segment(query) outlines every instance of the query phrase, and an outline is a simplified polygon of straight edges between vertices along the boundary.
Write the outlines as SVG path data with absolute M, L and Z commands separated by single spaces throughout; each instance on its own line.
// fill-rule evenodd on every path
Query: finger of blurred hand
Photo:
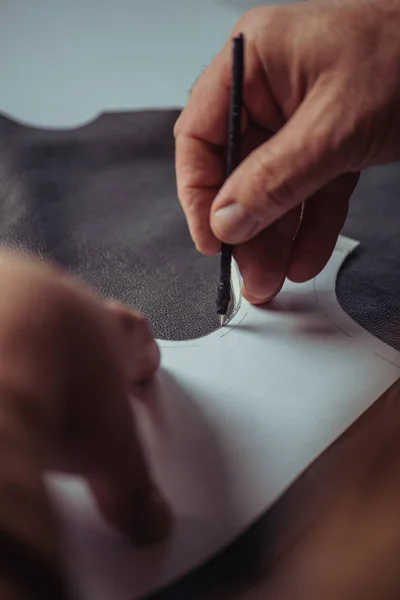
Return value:
M 154 373 L 158 365 L 159 357 L 154 351 L 154 341 L 142 317 L 115 305 L 108 309 L 103 303 L 93 299 L 74 319 L 74 325 L 81 333 L 80 345 L 76 344 L 74 360 L 81 364 L 81 374 L 75 396 L 69 400 L 70 408 L 69 422 L 76 435 L 69 447 L 75 452 L 76 463 L 87 479 L 100 509 L 107 520 L 137 543 L 145 543 L 161 539 L 169 533 L 171 525 L 171 514 L 153 479 L 136 423 L 135 415 L 129 403 L 126 374 L 134 379 Z M 130 351 L 132 359 L 140 361 L 137 368 L 121 360 L 121 350 Z
M 135 418 L 128 401 L 126 373 L 118 350 L 124 342 L 123 329 L 113 310 L 107 310 L 103 302 L 89 290 L 70 277 L 33 259 L 28 260 L 15 253 L 0 252 L 0 275 L 5 286 L 0 296 L 0 310 L 3 325 L 0 332 L 1 378 L 2 384 L 36 407 L 42 416 L 48 436 L 48 464 L 53 467 L 62 464 L 85 476 L 104 515 L 109 521 L 136 542 L 145 542 L 164 537 L 169 531 L 171 523 L 170 513 L 154 482 L 137 429 Z M 149 362 L 151 336 L 136 315 L 134 321 L 136 346 L 132 352 L 139 360 L 142 349 Z M 148 373 L 157 366 L 153 361 Z M 143 375 L 143 367 L 134 376 Z
M 238 263 L 243 280 L 243 294 L 247 300 L 255 304 L 261 304 L 270 300 L 277 294 L 284 283 L 289 266 L 295 235 L 299 223 L 301 208 L 296 208 L 266 229 L 253 239 L 235 248 L 234 255 Z
M 301 224 L 296 236 L 287 276 L 291 280 L 298 283 L 306 281 L 318 275 L 326 265 L 335 247 L 338 237 L 346 219 L 350 198 L 357 184 L 359 176 L 358 174 L 347 174 L 340 177 L 328 184 L 305 203 Z
M 118 350 L 124 342 L 120 323 L 112 310 L 107 310 L 103 302 L 88 289 L 72 278 L 33 259 L 28 260 L 17 254 L 1 252 L 0 257 L 0 271 L 2 281 L 7 283 L 0 297 L 0 312 L 4 318 L 0 337 L 1 381 L 39 407 L 45 418 L 49 436 L 49 448 L 48 462 L 51 467 L 64 466 L 87 477 L 98 505 L 107 519 L 136 542 L 145 542 L 164 537 L 169 531 L 171 520 L 169 511 L 154 482 L 137 429 L 134 414 L 129 404 L 126 375 Z M 133 353 L 139 361 L 142 349 L 148 366 L 135 372 L 136 377 L 157 368 L 154 353 L 150 368 L 151 337 L 139 318 L 134 316 L 136 333 L 133 337 L 137 345 Z
M 153 336 L 146 320 L 142 314 L 116 301 L 111 301 L 106 303 L 107 307 L 115 317 L 118 327 L 120 327 L 121 341 L 117 349 L 126 379 L 129 390 L 135 385 L 151 378 L 155 375 L 160 363 L 160 350 Z
M 129 406 L 126 392 L 121 389 L 117 394 L 115 389 L 104 397 L 97 399 L 97 410 L 105 412 L 102 417 L 91 415 L 94 421 L 85 450 L 87 463 L 84 472 L 99 507 L 105 518 L 121 532 L 129 536 L 132 541 L 138 544 L 149 543 L 163 539 L 169 534 L 172 524 L 172 518 L 168 506 L 153 479 L 146 459 L 135 421 Z
M 226 146 L 228 131 L 229 101 L 231 81 L 231 39 L 217 57 L 200 77 L 192 91 L 187 104 L 175 126 L 176 152 L 175 156 L 178 196 L 187 219 L 190 232 L 198 249 L 205 254 L 216 254 L 220 248 L 220 242 L 211 230 L 209 219 L 211 205 L 225 178 Z M 265 73 L 250 36 L 247 41 L 245 55 L 245 72 L 243 133 L 245 139 L 248 123 L 252 120 L 272 131 L 276 131 L 283 122 L 283 118 L 265 82 Z

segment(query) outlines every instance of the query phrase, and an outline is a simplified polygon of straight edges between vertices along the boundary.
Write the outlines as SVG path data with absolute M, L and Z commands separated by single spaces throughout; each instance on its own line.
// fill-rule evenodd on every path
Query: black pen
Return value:
M 229 129 L 227 151 L 226 178 L 228 178 L 238 165 L 240 161 L 241 139 L 241 131 L 243 96 L 244 66 L 244 35 L 241 34 L 233 39 L 233 53 L 232 80 L 229 121 Z M 231 271 L 233 246 L 228 244 L 223 243 L 221 250 L 220 273 L 216 303 L 221 328 L 225 323 L 228 310 L 231 299 Z

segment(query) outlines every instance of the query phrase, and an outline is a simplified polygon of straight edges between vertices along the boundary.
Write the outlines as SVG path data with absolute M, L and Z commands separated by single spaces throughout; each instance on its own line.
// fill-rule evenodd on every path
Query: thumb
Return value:
M 247 241 L 292 209 L 303 202 L 340 173 L 343 167 L 343 162 L 340 151 L 341 143 L 340 124 L 342 120 L 338 112 L 336 96 L 326 94 L 321 98 L 315 98 L 315 93 L 311 93 L 291 118 L 277 134 L 250 154 L 227 180 L 215 199 L 211 209 L 210 221 L 213 232 L 218 239 L 226 243 L 237 244 Z

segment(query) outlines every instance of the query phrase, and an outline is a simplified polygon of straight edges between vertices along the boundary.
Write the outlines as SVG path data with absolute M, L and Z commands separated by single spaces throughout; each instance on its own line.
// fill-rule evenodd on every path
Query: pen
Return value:
M 233 54 L 232 77 L 229 123 L 229 129 L 227 149 L 226 178 L 228 178 L 238 165 L 240 161 L 241 123 L 242 119 L 243 91 L 244 69 L 244 34 L 239 34 L 233 41 Z M 231 299 L 231 270 L 233 246 L 228 244 L 223 243 L 221 248 L 220 273 L 216 302 L 219 321 L 221 328 L 225 323 L 228 310 Z

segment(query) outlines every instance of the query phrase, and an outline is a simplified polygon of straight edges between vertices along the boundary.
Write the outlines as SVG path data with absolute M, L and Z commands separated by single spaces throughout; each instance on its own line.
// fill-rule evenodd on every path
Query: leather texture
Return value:
M 208 334 L 218 328 L 215 301 L 220 259 L 201 256 L 193 246 L 177 199 L 174 168 L 174 142 L 172 132 L 179 110 L 105 113 L 84 127 L 68 130 L 49 130 L 26 127 L 0 115 L 0 240 L 52 260 L 81 278 L 104 296 L 120 300 L 144 312 L 157 339 L 188 340 Z M 371 333 L 400 350 L 400 165 L 390 165 L 365 171 L 353 198 L 344 233 L 361 241 L 361 245 L 340 272 L 337 284 L 337 299 L 346 312 Z
M 0 240 L 53 261 L 79 277 L 105 297 L 117 299 L 142 311 L 147 318 L 154 334 L 158 339 L 187 340 L 205 335 L 219 328 L 215 300 L 219 274 L 219 257 L 203 257 L 195 249 L 188 233 L 186 222 L 177 199 L 174 166 L 173 126 L 180 111 L 147 111 L 126 113 L 104 114 L 85 126 L 69 130 L 49 130 L 27 127 L 0 116 Z
M 344 310 L 365 329 L 394 348 L 400 351 L 400 164 L 393 164 L 365 170 L 351 201 L 349 214 L 343 233 L 361 241 L 360 246 L 346 262 L 339 274 L 336 287 L 338 301 Z

